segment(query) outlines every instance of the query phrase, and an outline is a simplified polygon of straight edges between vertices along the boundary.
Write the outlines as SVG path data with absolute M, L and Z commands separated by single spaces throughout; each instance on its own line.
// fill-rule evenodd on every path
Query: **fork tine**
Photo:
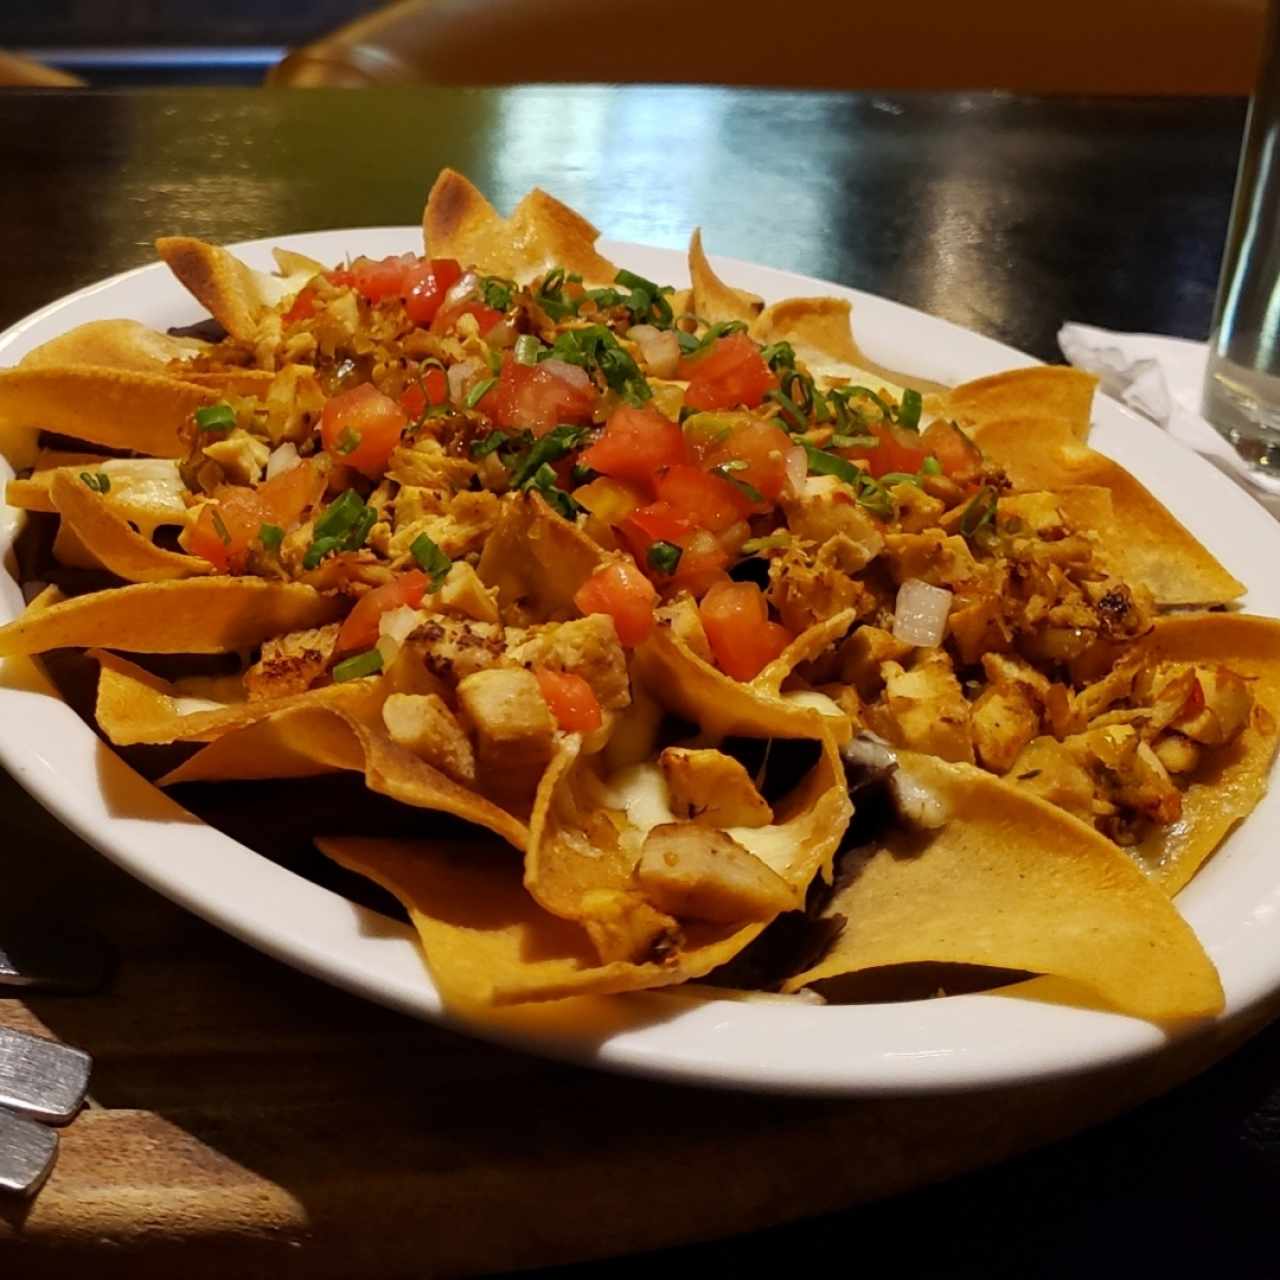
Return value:
M 81 1050 L 8 1028 L 0 1027 L 0 1105 L 53 1124 L 64 1123 L 72 1118 L 83 1103 L 92 1063 L 89 1055 Z
M 57 1134 L 44 1126 L 0 1108 L 0 1191 L 27 1196 L 34 1194 L 46 1179 L 53 1165 L 58 1145 Z

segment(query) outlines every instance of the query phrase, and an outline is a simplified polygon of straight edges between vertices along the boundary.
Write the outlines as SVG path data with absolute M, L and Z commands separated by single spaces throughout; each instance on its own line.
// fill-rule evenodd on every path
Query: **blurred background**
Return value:
M 706 83 L 861 89 L 990 89 L 1059 94 L 1245 94 L 1252 88 L 1267 0 L 1074 0 L 1070 7 L 1029 0 L 917 0 L 899 7 L 853 0 L 733 0 L 613 0 L 605 7 L 592 0 L 306 0 L 0 0 L 0 84 L 119 86 L 192 85 L 360 86 L 387 83 L 490 84 L 557 81 Z

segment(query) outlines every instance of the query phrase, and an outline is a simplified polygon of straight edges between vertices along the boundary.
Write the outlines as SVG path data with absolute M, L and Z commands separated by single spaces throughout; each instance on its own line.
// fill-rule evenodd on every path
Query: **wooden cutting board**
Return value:
M 157 897 L 63 831 L 8 779 L 0 776 L 0 915 L 93 929 L 110 941 L 119 956 L 110 985 L 97 995 L 0 999 L 0 1022 L 85 1047 L 95 1058 L 90 1104 L 62 1134 L 60 1159 L 34 1202 L 0 1202 L 0 1274 L 31 1280 L 44 1276 L 159 1278 L 415 1277 L 464 1274 L 598 1258 L 757 1229 L 919 1186 L 1055 1139 L 1170 1086 L 1231 1047 L 1244 1028 L 1110 1077 L 936 1101 L 838 1102 L 716 1093 L 585 1072 L 479 1044 L 361 1002 L 261 956 Z

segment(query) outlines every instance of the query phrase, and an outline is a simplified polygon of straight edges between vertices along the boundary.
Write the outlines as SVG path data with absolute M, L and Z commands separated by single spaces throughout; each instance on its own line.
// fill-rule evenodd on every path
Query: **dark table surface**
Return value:
M 314 228 L 417 222 L 428 183 L 445 163 L 467 172 L 502 208 L 539 183 L 588 215 L 608 236 L 679 247 L 698 223 L 711 249 L 882 293 L 1052 360 L 1057 326 L 1065 319 L 1203 338 L 1208 326 L 1244 110 L 1234 101 L 1031 100 L 999 95 L 896 97 L 748 93 L 695 89 L 530 88 L 497 91 L 275 92 L 256 91 L 1 95 L 0 325 L 95 278 L 150 260 L 154 237 L 177 231 L 225 241 Z M 1276 1274 L 1270 1235 L 1280 1183 L 1280 1028 L 1273 1028 L 1193 1083 L 1089 1134 L 1006 1165 L 892 1202 L 754 1236 L 580 1269 L 620 1276 L 700 1273 L 758 1263 L 774 1268 L 887 1267 L 909 1275 L 1071 1275 L 1135 1265 L 1176 1274 Z

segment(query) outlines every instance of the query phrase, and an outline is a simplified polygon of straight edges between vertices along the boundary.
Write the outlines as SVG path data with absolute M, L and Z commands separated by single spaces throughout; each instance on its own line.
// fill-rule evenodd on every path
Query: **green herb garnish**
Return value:
M 284 535 L 284 531 L 282 527 L 274 524 L 262 523 L 259 530 L 259 540 L 265 549 L 273 552 L 278 550 L 282 543 Z
M 102 495 L 108 494 L 110 488 L 110 480 L 107 474 L 102 471 L 91 473 L 83 470 L 79 475 L 80 480 L 92 491 Z
M 558 487 L 556 473 L 550 465 L 544 463 L 534 474 L 526 487 L 536 490 L 551 507 L 566 520 L 572 521 L 581 509 L 570 495 Z
M 533 293 L 533 300 L 548 317 L 554 321 L 561 321 L 576 314 L 577 308 L 576 304 L 563 298 L 563 289 L 566 282 L 566 274 L 563 267 L 555 267 L 546 274 L 541 285 Z
M 753 503 L 761 503 L 765 501 L 763 495 L 756 487 L 745 481 L 738 478 L 732 473 L 747 470 L 750 464 L 742 459 L 735 459 L 710 468 L 712 472 L 731 484 L 741 492 Z
M 432 591 L 439 590 L 452 565 L 452 561 L 427 534 L 423 532 L 410 544 L 410 552 L 419 566 L 430 578 Z
M 470 454 L 473 459 L 482 458 L 497 451 L 509 442 L 510 437 L 500 430 L 494 430 L 482 439 L 473 441 L 470 447 Z
M 958 527 L 961 534 L 967 538 L 977 538 L 994 522 L 998 499 L 996 491 L 992 486 L 984 484 L 970 500 L 962 513 Z
M 361 445 L 361 435 L 348 426 L 343 430 L 337 442 L 338 452 L 345 456 L 354 452 Z
M 512 488 L 520 488 L 528 486 L 544 466 L 565 456 L 584 441 L 587 435 L 587 428 L 563 425 L 556 427 L 538 439 L 522 454 L 512 461 L 510 481 Z
M 236 425 L 236 415 L 231 406 L 224 402 L 197 408 L 194 415 L 197 426 L 202 431 L 221 431 L 233 429 Z
M 920 468 L 921 474 L 925 476 L 938 476 L 943 474 L 943 467 L 937 458 L 932 455 L 928 455 L 923 461 Z
M 886 487 L 899 484 L 910 484 L 919 487 L 921 482 L 919 475 L 914 473 L 898 472 L 891 472 L 880 476 L 880 483 Z
M 682 548 L 675 544 L 664 540 L 656 540 L 649 546 L 646 556 L 647 562 L 651 568 L 668 575 L 674 573 L 680 561 L 682 554 Z
M 211 521 L 218 536 L 224 545 L 230 545 L 231 541 L 231 536 L 224 521 L 219 512 L 215 509 L 211 509 Z
M 922 396 L 918 391 L 909 388 L 904 390 L 897 414 L 897 420 L 899 425 L 912 430 L 918 429 L 922 411 Z
M 479 283 L 480 296 L 485 305 L 495 310 L 504 312 L 510 308 L 516 287 L 515 282 L 498 277 L 484 277 Z
M 780 341 L 768 345 L 762 348 L 761 355 L 764 360 L 775 373 L 779 373 L 785 370 L 794 370 L 796 361 L 795 351 L 789 342 Z
M 802 442 L 808 461 L 808 469 L 811 473 L 821 475 L 833 475 L 845 482 L 856 486 L 863 472 L 850 461 L 821 449 L 807 442 Z
M 482 398 L 497 385 L 498 378 L 492 377 L 475 384 L 467 394 L 464 401 L 466 409 L 475 409 Z
M 335 684 L 376 674 L 382 670 L 383 662 L 381 653 L 376 647 L 338 662 L 331 671 L 332 678 Z
M 314 523 L 314 534 L 317 538 L 336 537 L 344 536 L 354 525 L 365 505 L 356 490 L 348 489 L 324 510 Z
M 556 338 L 554 345 L 539 352 L 539 360 L 553 357 L 586 369 L 599 371 L 609 387 L 635 408 L 652 398 L 652 390 L 633 359 L 620 345 L 612 331 L 600 324 L 563 331 Z
M 541 348 L 541 344 L 535 336 L 530 334 L 525 334 L 516 339 L 513 350 L 514 360 L 521 365 L 532 366 L 538 362 L 538 354 Z

